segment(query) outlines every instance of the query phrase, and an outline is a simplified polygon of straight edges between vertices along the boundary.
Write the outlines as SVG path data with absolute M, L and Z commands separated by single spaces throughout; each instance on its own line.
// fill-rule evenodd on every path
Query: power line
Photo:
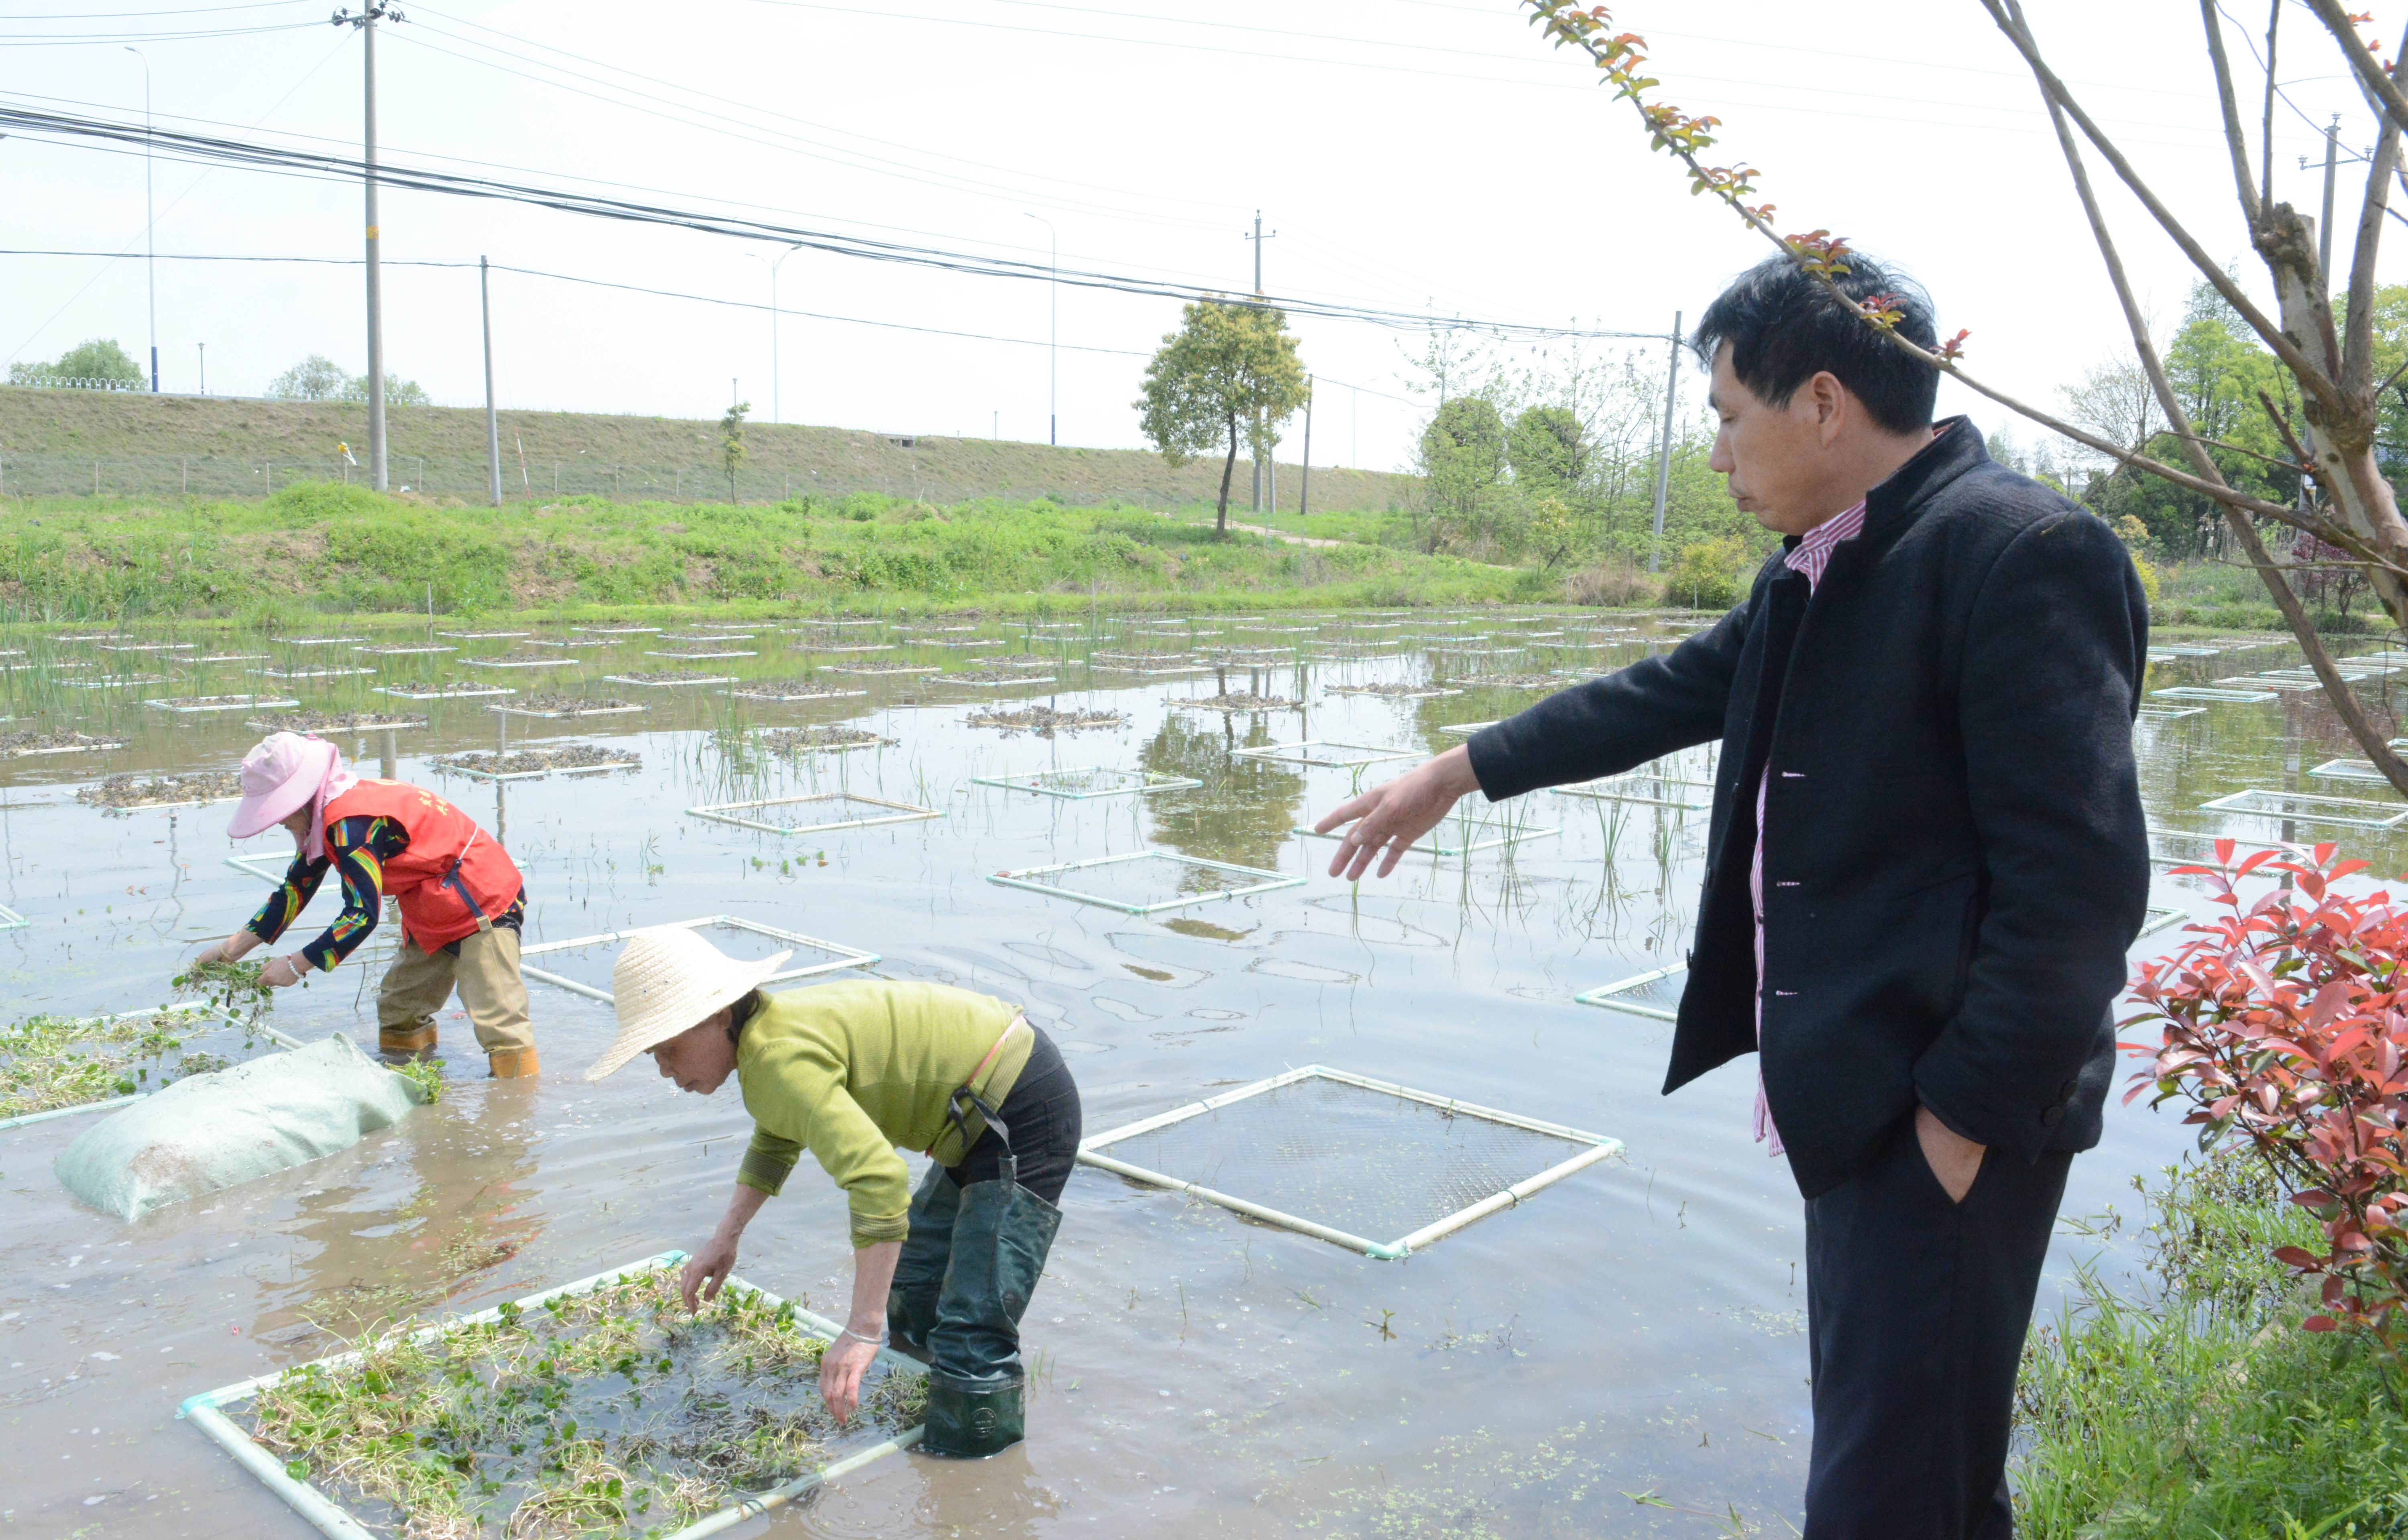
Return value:
M 380 162 L 373 170 L 379 186 L 511 202 L 589 217 L 689 229 L 707 234 L 802 246 L 828 254 L 992 278 L 1054 280 L 1081 287 L 1188 302 L 1226 302 L 1222 291 L 1096 269 L 1071 268 L 793 226 Z M 148 144 L 170 158 L 234 166 L 315 180 L 363 181 L 371 170 L 361 159 L 173 131 L 147 135 L 139 125 L 0 105 L 0 128 L 51 141 L 94 140 L 106 145 Z M 1504 339 L 1570 338 L 1641 340 L 1662 334 L 1550 325 L 1410 312 L 1297 296 L 1264 295 L 1261 303 L 1296 314 L 1418 331 L 1437 329 L 1480 332 Z
M 167 32 L 92 34 L 0 34 L 0 47 L 72 46 L 107 45 L 192 40 L 255 36 L 269 33 L 297 31 L 323 24 L 316 22 L 290 22 L 205 30 Z

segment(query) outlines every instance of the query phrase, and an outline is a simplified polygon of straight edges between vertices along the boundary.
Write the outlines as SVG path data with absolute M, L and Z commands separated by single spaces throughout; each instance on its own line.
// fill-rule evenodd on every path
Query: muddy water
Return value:
M 790 706 L 602 683 L 671 643 L 638 636 L 572 651 L 536 679 L 461 663 L 525 649 L 519 638 L 456 640 L 460 653 L 386 655 L 197 637 L 194 654 L 261 652 L 284 671 L 366 665 L 375 673 L 281 680 L 37 637 L 7 682 L 17 723 L 126 740 L 123 752 L 0 763 L 0 900 L 31 921 L 0 936 L 11 1010 L 86 1013 L 157 1003 L 178 957 L 242 923 L 266 885 L 226 865 L 225 806 L 103 813 L 71 798 L 99 770 L 222 770 L 256 736 L 235 716 L 177 716 L 137 699 L 271 687 L 328 711 L 402 705 L 371 687 L 415 677 L 630 695 L 646 713 L 582 722 L 509 721 L 510 743 L 576 741 L 640 754 L 640 772 L 486 784 L 434 770 L 431 754 L 496 746 L 480 700 L 437 702 L 431 727 L 400 736 L 401 766 L 500 828 L 527 875 L 529 943 L 709 914 L 732 914 L 881 954 L 880 975 L 954 982 L 1021 1000 L 1069 1054 L 1094 1132 L 1312 1061 L 1621 1138 L 1628 1151 L 1398 1263 L 1380 1263 L 1089 1170 L 1073 1177 L 1060 1245 L 1028 1318 L 1031 1441 L 982 1465 L 896 1457 L 750 1531 L 781 1534 L 1694 1534 L 1797 1521 L 1808 1432 L 1799 1204 L 1784 1171 L 1748 1141 L 1749 1063 L 1660 1098 L 1669 1025 L 1574 1003 L 1573 995 L 1677 957 L 1692 917 L 1705 815 L 1540 795 L 1511 811 L 1528 838 L 1512 852 L 1409 863 L 1356 893 L 1321 874 L 1330 847 L 1289 834 L 1381 772 L 1257 761 L 1236 748 L 1304 738 L 1427 751 L 1535 698 L 1529 688 L 1402 700 L 1326 693 L 1332 685 L 1626 663 L 1662 636 L 1588 636 L 1591 618 L 1489 616 L 1029 628 L 997 625 L 863 656 L 983 668 L 998 651 L 1056 656 L 1057 684 L 975 691 L 911 676 L 820 678 L 867 695 Z M 331 1337 L 390 1317 L 476 1307 L 707 1236 L 750 1128 L 734 1093 L 683 1098 L 638 1067 L 596 1087 L 577 1077 L 609 1035 L 606 1004 L 537 985 L 542 1079 L 490 1083 L 464 1019 L 444 1020 L 445 1100 L 342 1155 L 127 1226 L 75 1208 L 49 1175 L 78 1118 L 0 1133 L 0 1421 L 8 1453 L 0 1522 L 29 1534 L 298 1536 L 306 1527 L 172 1412 L 183 1396 L 329 1351 Z M 2172 828 L 2273 835 L 2277 826 L 2198 810 L 2210 798 L 2254 787 L 2394 799 L 2305 773 L 2347 748 L 2315 698 L 2287 693 L 2140 729 L 2152 820 Z M 989 884 L 988 873 L 1152 847 L 1308 876 L 1304 885 L 1146 918 Z M 807 1166 L 751 1230 L 740 1272 L 825 1312 L 841 1312 L 848 1261 L 842 1199 Z M 928 806 L 939 818 L 790 838 L 695 818 L 687 807 L 820 791 Z M 2105 1145 L 2076 1163 L 2069 1214 L 2136 1207 L 2128 1183 L 2187 1145 L 2170 1117 L 2113 1107 Z M 372 1033 L 376 964 L 355 962 L 283 998 L 276 1020 L 297 1036 Z M 1064 802 L 975 780 L 1092 764 L 1171 772 L 1204 784 L 1149 797 Z M 995 698 L 1125 712 L 1126 727 L 1046 739 L 968 725 Z M 1215 676 L 1108 675 L 1086 658 L 1197 646 L 1288 649 Z M 744 728 L 867 726 L 894 746 L 789 762 L 745 750 Z M 722 671 L 784 680 L 843 659 L 764 633 Z M 2157 688 L 2297 662 L 2272 646 L 2154 668 Z M 1380 1147 L 1359 1173 L 1373 1191 L 1434 1179 L 1411 1148 Z M 1304 709 L 1224 716 L 1177 702 L 1250 685 Z M 2100 1241 L 2069 1233 L 2053 1259 L 2044 1311 Z M 2330 831 L 2401 871 L 2398 836 Z M 2159 871 L 2157 902 L 2199 914 L 2201 895 Z M 139 674 L 165 684 L 69 691 L 64 681 Z

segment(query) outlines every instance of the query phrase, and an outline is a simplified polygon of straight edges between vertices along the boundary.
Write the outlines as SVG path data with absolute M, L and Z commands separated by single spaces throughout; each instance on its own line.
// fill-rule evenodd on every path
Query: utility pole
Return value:
M 1647 569 L 1651 574 L 1660 571 L 1660 554 L 1668 495 L 1670 457 L 1677 396 L 1678 362 L 1682 333 L 1682 312 L 1676 312 L 1668 356 L 1668 385 L 1654 496 L 1650 554 Z
M 367 388 L 369 467 L 372 489 L 381 493 L 389 490 L 385 398 L 386 373 L 383 354 L 379 215 L 375 52 L 375 23 L 380 20 L 400 22 L 407 19 L 389 0 L 367 0 L 359 12 L 338 11 L 330 19 L 335 25 L 351 25 L 362 35 L 364 50 L 364 132 L 366 273 L 366 292 L 367 313 Z
M 779 324 L 778 272 L 782 261 L 801 248 L 797 242 L 773 260 L 752 252 L 745 253 L 765 263 L 769 274 L 770 307 L 772 338 L 772 423 L 781 423 L 781 374 L 779 357 Z
M 142 261 L 151 303 L 151 396 L 159 396 L 159 213 L 151 197 L 151 129 L 150 125 L 150 56 L 129 42 L 124 50 L 142 61 Z M 2326 203 L 2331 203 L 2331 195 L 2326 195 Z
M 197 344 L 199 355 L 200 395 L 207 396 L 206 382 L 206 341 Z
M 487 258 L 480 254 L 480 275 L 489 459 L 489 490 L 492 506 L 498 509 L 503 505 L 498 439 L 498 427 L 493 361 L 489 274 Z
M 1309 512 L 1310 473 L 1312 454 L 1312 433 L 1314 377 L 1309 374 L 1303 441 L 1303 454 L 1301 482 L 1297 511 L 1300 524 Z
M 1253 243 L 1254 264 L 1254 296 L 1258 303 L 1265 297 L 1262 267 L 1263 242 L 1277 236 L 1276 229 L 1265 235 L 1261 213 L 1258 209 L 1254 220 L 1253 233 L 1246 237 Z M 1264 509 L 1267 477 L 1260 439 L 1264 435 L 1265 425 L 1259 412 L 1255 425 L 1257 445 L 1253 463 L 1252 510 L 1258 512 Z
M 1033 213 L 1024 211 L 1025 215 L 1047 225 L 1051 244 L 1051 256 L 1049 288 L 1049 444 L 1058 445 L 1058 237 L 1052 223 Z

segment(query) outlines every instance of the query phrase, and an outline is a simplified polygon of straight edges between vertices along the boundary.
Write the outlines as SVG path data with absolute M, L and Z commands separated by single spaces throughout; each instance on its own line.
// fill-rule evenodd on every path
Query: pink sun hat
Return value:
M 229 823 L 230 838 L 246 839 L 265 831 L 306 805 L 313 809 L 312 826 L 304 852 L 313 859 L 322 853 L 323 804 L 355 785 L 358 778 L 342 768 L 337 745 L 315 736 L 279 731 L 262 740 L 244 758 L 240 771 L 242 797 Z

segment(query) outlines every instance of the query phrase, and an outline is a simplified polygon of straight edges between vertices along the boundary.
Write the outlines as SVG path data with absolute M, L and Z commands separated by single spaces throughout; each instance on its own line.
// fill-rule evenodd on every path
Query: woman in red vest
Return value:
M 201 953 L 199 961 L 232 961 L 279 938 L 312 898 L 330 865 L 339 870 L 344 900 L 341 914 L 315 941 L 265 965 L 264 982 L 286 987 L 310 971 L 330 971 L 355 950 L 378 926 L 385 896 L 397 900 L 404 939 L 379 993 L 380 1048 L 389 1054 L 422 1056 L 437 1045 L 437 1014 L 456 987 L 496 1079 L 533 1075 L 538 1071 L 519 955 L 523 895 L 522 873 L 498 843 L 471 818 L 431 791 L 401 782 L 360 779 L 344 769 L 335 745 L 314 737 L 279 731 L 261 741 L 242 762 L 243 797 L 230 823 L 229 835 L 241 840 L 280 825 L 294 836 L 297 853 L 282 885 L 244 929 Z

